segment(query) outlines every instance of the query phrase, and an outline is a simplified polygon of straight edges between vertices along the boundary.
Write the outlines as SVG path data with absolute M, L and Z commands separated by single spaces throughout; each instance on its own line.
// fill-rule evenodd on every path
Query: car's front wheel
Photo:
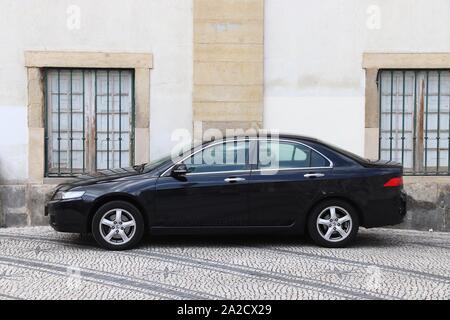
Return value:
M 322 203 L 315 207 L 312 211 L 307 222 L 308 232 L 313 241 L 317 244 L 326 247 L 337 248 L 346 246 L 353 242 L 359 229 L 359 219 L 356 211 L 351 205 L 344 201 L 338 200 L 330 200 Z
M 126 250 L 134 247 L 139 243 L 143 236 L 144 232 L 144 221 L 142 216 L 138 209 L 130 203 L 122 201 L 112 201 L 101 206 L 94 215 L 92 222 L 92 232 L 95 239 L 100 246 L 110 250 Z

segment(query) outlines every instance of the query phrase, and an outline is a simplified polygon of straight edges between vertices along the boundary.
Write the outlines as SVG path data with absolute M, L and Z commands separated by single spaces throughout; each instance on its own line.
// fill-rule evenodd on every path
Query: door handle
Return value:
M 241 182 L 246 180 L 245 178 L 237 177 L 231 177 L 233 178 L 228 178 L 224 179 L 224 181 L 230 183 Z
M 324 177 L 324 174 L 320 173 L 314 173 L 310 174 L 305 174 L 304 177 L 307 178 L 317 178 Z

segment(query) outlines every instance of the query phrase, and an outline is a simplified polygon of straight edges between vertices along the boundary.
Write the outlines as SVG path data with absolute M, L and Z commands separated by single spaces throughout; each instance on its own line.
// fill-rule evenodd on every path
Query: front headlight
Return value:
M 56 200 L 64 200 L 80 198 L 85 194 L 85 191 L 60 191 L 56 193 L 53 199 Z

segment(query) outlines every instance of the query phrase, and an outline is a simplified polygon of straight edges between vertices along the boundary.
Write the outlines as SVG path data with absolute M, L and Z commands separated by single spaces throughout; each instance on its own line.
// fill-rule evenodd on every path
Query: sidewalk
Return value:
M 139 249 L 123 252 L 110 252 L 97 248 L 91 238 L 82 239 L 77 235 L 57 233 L 46 227 L 0 229 L 0 299 L 239 299 L 450 299 L 450 233 L 433 233 L 386 229 L 368 230 L 362 229 L 355 245 L 346 249 L 328 249 L 316 247 L 304 239 L 268 237 L 179 237 L 147 238 Z

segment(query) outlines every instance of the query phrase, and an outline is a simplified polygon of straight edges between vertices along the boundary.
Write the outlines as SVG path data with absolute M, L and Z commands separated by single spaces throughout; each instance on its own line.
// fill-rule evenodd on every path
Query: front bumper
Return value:
M 89 204 L 82 199 L 74 199 L 72 200 L 50 201 L 45 205 L 45 215 L 49 215 L 50 224 L 53 229 L 60 232 L 83 233 L 87 233 L 89 229 L 88 220 L 89 222 Z

